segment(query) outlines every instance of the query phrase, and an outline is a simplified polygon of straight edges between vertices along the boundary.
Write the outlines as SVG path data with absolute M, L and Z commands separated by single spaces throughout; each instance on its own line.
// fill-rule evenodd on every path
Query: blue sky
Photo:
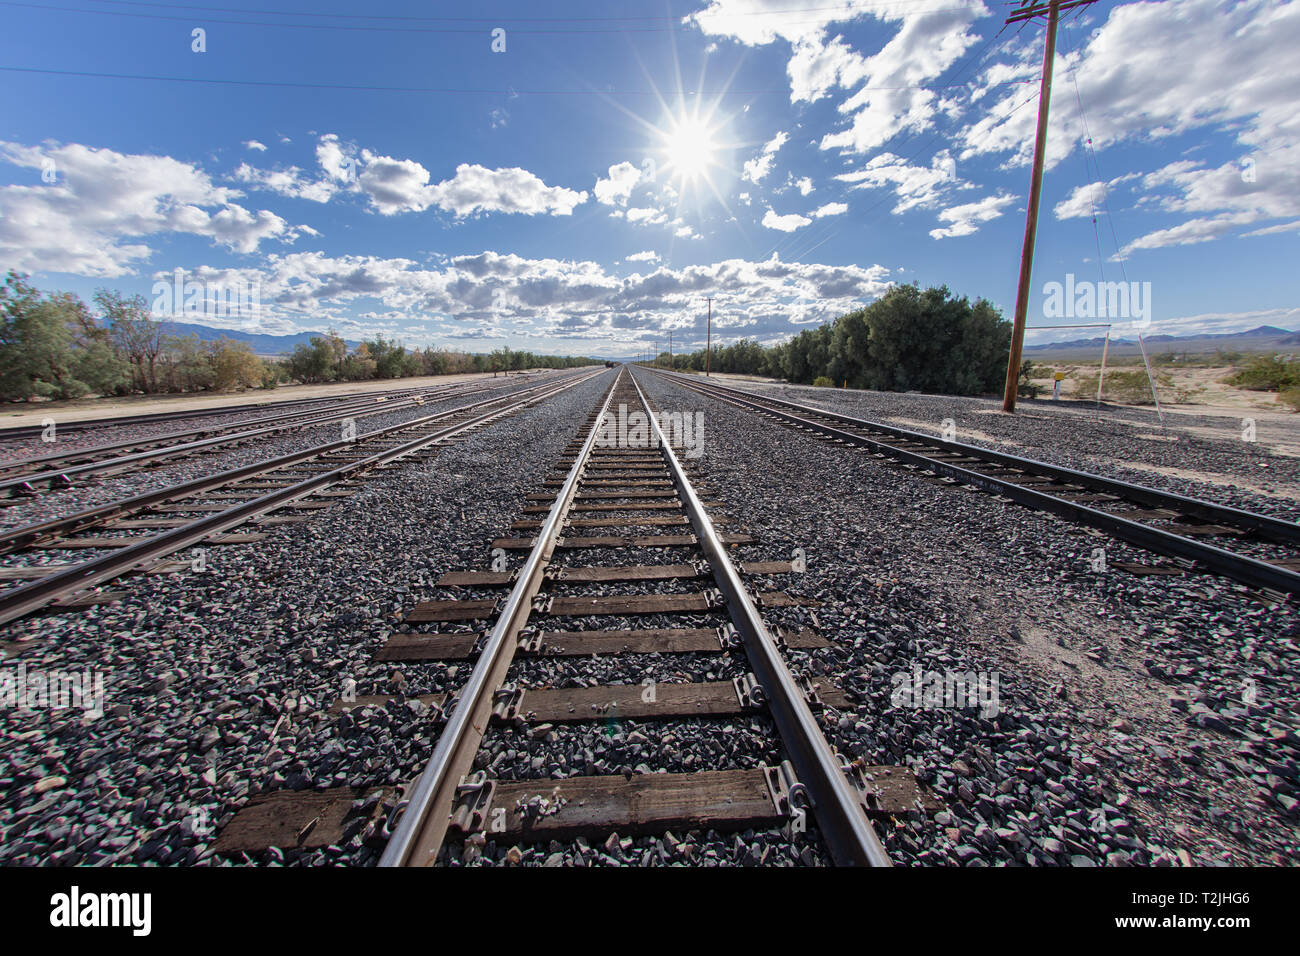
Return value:
M 1041 24 L 1001 30 L 1014 3 L 980 0 L 715 0 L 711 2 L 443 4 L 379 0 L 363 8 L 330 0 L 224 0 L 220 7 L 111 0 L 1 3 L 0 267 L 32 272 L 39 285 L 91 295 L 101 285 L 155 296 L 178 268 L 205 290 L 244 287 L 257 302 L 241 314 L 175 317 L 271 334 L 334 327 L 350 338 L 379 333 L 413 344 L 628 356 L 673 336 L 677 349 L 703 346 L 705 297 L 713 296 L 715 342 L 750 336 L 770 343 L 875 299 L 893 282 L 940 283 L 1013 312 L 1044 34 Z M 1149 282 L 1153 333 L 1300 326 L 1295 267 L 1300 241 L 1299 3 L 1268 0 L 1099 1 L 1062 26 L 1029 324 L 1066 321 L 1042 318 L 1045 283 L 1065 280 Z M 1031 332 L 1030 343 L 1064 336 Z

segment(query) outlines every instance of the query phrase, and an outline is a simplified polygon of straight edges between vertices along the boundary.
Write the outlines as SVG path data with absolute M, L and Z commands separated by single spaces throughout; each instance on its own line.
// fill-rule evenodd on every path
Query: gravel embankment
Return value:
M 222 414 L 196 414 L 215 407 L 186 396 L 171 396 L 144 403 L 154 411 L 178 409 L 187 405 L 196 415 L 182 415 L 155 422 L 116 421 L 115 407 L 123 419 L 146 413 L 127 406 L 89 404 L 84 408 L 90 427 L 77 428 L 78 420 L 71 418 L 65 422 L 54 417 L 67 411 L 64 407 L 44 418 L 34 413 L 22 416 L 25 428 L 54 420 L 56 441 L 47 443 L 41 437 L 23 438 L 8 437 L 0 428 L 0 464 L 61 452 L 87 449 L 121 442 L 150 440 L 197 428 L 206 429 L 237 426 L 259 427 L 259 419 L 324 412 L 344 404 L 364 406 L 385 399 L 391 401 L 406 393 L 427 393 L 468 386 L 533 383 L 565 372 L 547 369 L 495 380 L 492 376 L 453 377 L 449 382 L 431 378 L 390 380 L 376 383 L 377 388 L 346 387 L 333 394 L 324 394 L 298 405 L 277 404 L 276 392 L 266 392 L 260 400 L 237 404 Z M 330 389 L 330 386 L 307 386 L 308 389 Z
M 771 623 L 813 627 L 834 644 L 825 650 L 789 653 L 792 668 L 823 676 L 856 696 L 854 708 L 826 713 L 827 736 L 845 753 L 871 764 L 908 764 L 946 806 L 937 817 L 896 820 L 879 828 L 895 861 L 913 865 L 1150 865 L 1297 862 L 1300 858 L 1296 720 L 1299 622 L 1293 609 L 1260 605 L 1238 586 L 1215 578 L 1137 577 L 1089 568 L 1094 549 L 1104 548 L 1108 562 L 1143 559 L 1139 552 L 1062 521 L 974 492 L 949 489 L 644 375 L 642 384 L 661 409 L 706 412 L 700 479 L 734 523 L 760 540 L 733 552 L 738 560 L 786 558 L 803 547 L 808 571 L 752 582 L 820 601 L 822 606 L 769 611 Z M 19 623 L 3 633 L 48 636 L 21 655 L 28 669 L 97 669 L 105 674 L 106 716 L 88 720 L 71 711 L 13 711 L 0 714 L 0 864 L 374 864 L 379 852 L 357 832 L 340 848 L 216 860 L 207 848 L 251 792 L 387 784 L 410 780 L 430 754 L 437 730 L 415 696 L 458 689 L 470 671 L 470 662 L 381 664 L 373 656 L 416 600 L 452 596 L 433 587 L 443 571 L 487 567 L 489 541 L 507 530 L 611 379 L 606 375 L 456 443 L 432 460 L 376 476 L 358 494 L 300 524 L 278 527 L 261 544 L 209 549 L 210 573 L 133 580 L 122 604 Z M 479 762 L 501 778 L 756 766 L 779 758 L 766 716 L 714 721 L 623 722 L 492 731 Z M 826 862 L 814 830 L 796 844 L 776 832 L 699 833 L 514 847 L 489 843 L 449 854 L 454 863 L 562 865 L 788 865 Z M 726 680 L 748 669 L 735 653 L 517 660 L 510 677 L 527 685 Z M 974 672 L 996 691 L 996 706 L 909 706 L 895 692 L 920 667 L 921 675 Z M 399 693 L 388 705 L 337 717 L 325 713 L 350 677 L 358 694 Z M 683 560 L 685 551 L 618 551 L 617 564 Z M 1062 455 L 1100 455 L 1072 444 L 1073 423 L 1056 437 Z M 562 552 L 562 560 L 593 564 L 599 552 Z M 583 627 L 628 625 L 617 618 L 588 618 Z M 656 590 L 695 590 L 698 582 L 663 582 Z M 634 626 L 664 625 L 669 619 L 638 617 Z M 716 625 L 715 614 L 688 623 Z
M 947 806 L 937 818 L 888 828 L 888 847 L 900 862 L 978 865 L 1294 863 L 1300 860 L 1297 701 L 1300 623 L 1293 607 L 1262 605 L 1233 583 L 1210 577 L 1139 577 L 1089 567 L 1094 549 L 1104 548 L 1108 562 L 1143 559 L 1142 553 L 1063 521 L 975 492 L 943 488 L 863 454 L 764 424 L 750 414 L 651 377 L 647 389 L 665 410 L 705 410 L 707 451 L 700 463 L 730 511 L 767 544 L 767 557 L 788 557 L 794 545 L 807 549 L 808 571 L 783 588 L 824 602 L 824 607 L 779 612 L 815 627 L 837 645 L 824 651 L 790 654 L 795 665 L 825 672 L 863 702 L 833 722 L 830 737 L 840 748 L 871 763 L 911 765 Z M 981 715 L 979 707 L 913 707 L 900 691 L 920 666 L 923 689 L 951 671 L 998 679 L 998 713 Z M 1073 422 L 1056 432 L 1057 453 L 1088 457 L 1067 444 L 1079 430 Z
M 70 427 L 76 423 L 55 424 L 55 441 L 48 442 L 39 438 L 6 438 L 0 434 L 0 463 L 125 442 L 146 441 L 196 429 L 211 429 L 243 425 L 250 428 L 261 427 L 259 420 L 273 417 L 324 412 L 339 404 L 357 400 L 354 396 L 349 398 L 323 399 L 297 406 L 277 408 L 271 405 L 259 406 L 252 404 L 225 414 L 196 417 L 180 417 L 154 422 L 115 422 L 110 419 L 95 423 L 93 427 L 80 428 Z
M 245 466 L 338 440 L 342 437 L 342 421 L 290 429 L 198 456 L 161 461 L 145 470 L 79 479 L 73 488 L 18 500 L 0 512 L 0 530 L 62 517 L 83 509 L 132 495 L 141 494 L 218 472 Z M 504 388 L 500 391 L 480 392 L 428 401 L 422 406 L 411 406 L 388 411 L 366 409 L 352 417 L 359 436 L 421 417 L 504 395 L 513 390 Z
M 1044 401 L 1022 403 L 1014 416 L 1002 414 L 999 401 L 955 396 L 875 392 L 727 381 L 718 383 L 939 436 L 949 418 L 959 441 L 1201 498 L 1295 521 L 1300 517 L 1300 458 L 1274 451 L 1274 443 L 1293 445 L 1300 441 L 1300 417 L 1257 422 L 1254 443 L 1243 439 L 1242 419 L 1169 412 L 1166 429 L 1161 429 L 1155 410 L 1106 407 L 1098 414 L 1089 406 L 1072 403 L 1058 407 Z
M 456 689 L 469 671 L 464 664 L 386 664 L 372 660 L 401 613 L 428 594 L 442 571 L 487 566 L 489 540 L 502 532 L 502 518 L 537 484 L 609 382 L 605 375 L 459 441 L 428 462 L 377 475 L 356 495 L 314 515 L 309 522 L 270 529 L 269 537 L 256 545 L 208 549 L 208 573 L 134 579 L 122 604 L 21 622 L 3 630 L 4 640 L 31 633 L 47 637 L 4 666 L 48 671 L 93 669 L 104 674 L 106 716 L 90 720 L 71 710 L 10 710 L 1 715 L 5 744 L 0 751 L 0 864 L 192 863 L 203 860 L 214 836 L 252 792 L 276 788 L 389 783 L 409 779 L 429 756 L 431 725 L 415 700 L 336 719 L 325 712 L 351 677 L 359 695 L 404 689 L 408 696 Z M 302 863 L 373 862 L 377 854 L 366 846 L 345 846 L 337 850 L 287 855 Z M 274 851 L 257 862 L 273 862 L 286 856 Z

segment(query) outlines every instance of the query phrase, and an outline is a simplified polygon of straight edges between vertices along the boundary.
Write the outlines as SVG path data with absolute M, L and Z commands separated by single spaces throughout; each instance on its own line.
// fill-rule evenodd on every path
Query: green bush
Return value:
M 1224 382 L 1247 390 L 1270 391 L 1300 386 L 1300 361 L 1285 362 L 1276 356 L 1258 356 L 1249 365 L 1227 378 Z
M 1148 377 L 1143 367 L 1131 370 L 1108 369 L 1104 382 L 1102 399 L 1125 404 L 1153 404 L 1154 402 Z M 1075 396 L 1085 398 L 1095 398 L 1097 394 L 1098 375 L 1078 375 Z M 1172 387 L 1172 378 L 1167 374 L 1156 374 L 1157 384 L 1163 388 Z
M 703 371 L 707 361 L 714 372 L 766 375 L 793 383 L 900 391 L 914 390 L 946 394 L 1000 394 L 1005 380 L 1011 325 L 987 300 L 955 296 L 945 285 L 924 290 L 913 284 L 893 287 L 870 305 L 812 329 L 805 329 L 788 341 L 766 348 L 749 339 L 714 349 L 708 360 L 704 349 L 675 359 L 679 367 Z
M 1038 385 L 1029 380 L 1035 375 L 1035 364 L 1030 360 L 1024 360 L 1021 365 L 1017 385 L 1017 397 L 1037 398 L 1040 389 Z
M 1300 411 L 1300 387 L 1292 387 L 1280 391 L 1278 397 L 1279 402 L 1288 406 L 1296 411 Z

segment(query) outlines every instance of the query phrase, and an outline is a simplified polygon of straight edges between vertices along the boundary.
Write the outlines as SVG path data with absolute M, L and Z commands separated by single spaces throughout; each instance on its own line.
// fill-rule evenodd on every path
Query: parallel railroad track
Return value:
M 257 541 L 260 534 L 230 535 L 225 532 L 258 518 L 262 527 L 305 520 L 304 512 L 329 506 L 335 499 L 356 493 L 358 478 L 401 459 L 430 451 L 433 447 L 563 392 L 599 373 L 593 372 L 538 384 L 500 397 L 484 399 L 360 435 L 354 440 L 340 440 L 82 510 L 68 516 L 0 532 L 0 555 L 25 556 L 51 551 L 87 551 L 94 556 L 74 563 L 17 563 L 0 569 L 0 581 L 19 582 L 0 592 L 0 625 L 53 605 L 64 608 L 103 603 L 121 595 L 88 590 L 129 573 L 164 573 L 190 566 L 160 560 L 180 550 L 200 543 L 233 544 Z
M 86 481 L 157 466 L 166 461 L 209 454 L 282 432 L 372 416 L 437 401 L 509 387 L 501 384 L 470 382 L 343 401 L 320 408 L 274 415 L 231 424 L 197 428 L 136 439 L 0 462 L 0 495 L 11 495 L 10 501 L 37 495 L 41 489 L 64 490 Z
M 799 601 L 781 592 L 750 592 L 741 574 L 753 583 L 798 569 L 790 562 L 734 563 L 727 549 L 754 540 L 745 534 L 721 534 L 659 423 L 651 420 L 652 447 L 611 446 L 601 436 L 602 415 L 621 404 L 644 411 L 647 398 L 625 368 L 539 492 L 530 495 L 511 537 L 493 540 L 492 548 L 524 556 L 515 568 L 449 572 L 438 585 L 489 597 L 418 602 L 405 619 L 420 632 L 392 634 L 378 658 L 393 661 L 474 659 L 468 679 L 454 695 L 423 695 L 419 699 L 442 726 L 428 764 L 414 782 L 397 790 L 388 787 L 272 792 L 255 796 L 223 830 L 213 848 L 218 854 L 322 846 L 348 841 L 362 831 L 383 848 L 380 866 L 423 866 L 465 857 L 466 846 L 532 844 L 556 840 L 704 830 L 773 830 L 795 844 L 811 839 L 804 826 L 811 818 L 833 860 L 838 864 L 889 865 L 872 821 L 938 808 L 906 769 L 871 766 L 835 752 L 819 723 L 850 701 L 825 679 L 791 673 L 781 650 L 829 646 L 812 631 L 786 632 L 768 627 L 760 609 Z M 538 735 L 554 725 L 589 727 L 621 721 L 704 721 L 709 734 L 726 735 L 731 721 L 767 716 L 778 758 L 745 768 L 677 772 L 618 772 L 548 778 L 494 779 L 483 746 L 486 736 L 509 729 Z M 571 686 L 527 686 L 510 671 L 532 659 L 561 657 L 576 665 L 612 655 L 716 655 L 719 670 L 743 676 L 703 682 L 600 683 L 595 677 Z M 354 695 L 335 704 L 332 712 L 389 704 L 395 698 Z M 630 565 L 628 555 L 655 562 Z
M 324 407 L 341 401 L 360 400 L 380 394 L 396 397 L 413 393 L 414 389 L 402 389 L 383 393 L 351 391 L 329 396 L 250 403 L 134 415 L 121 415 L 63 422 L 56 425 L 60 432 L 84 432 L 130 425 L 142 425 L 243 414 L 257 411 L 293 409 L 316 405 Z M 45 425 L 15 425 L 0 428 L 0 443 L 40 438 L 45 429 Z
M 1183 568 L 1214 573 L 1279 596 L 1300 594 L 1300 524 L 980 447 L 702 380 L 697 377 L 659 371 L 660 375 L 692 391 L 759 414 L 786 425 L 848 445 L 869 448 L 883 463 L 902 467 L 950 485 L 982 490 L 1099 530 L 1145 550 L 1175 559 Z M 1157 573 L 1178 568 L 1118 565 L 1138 573 Z

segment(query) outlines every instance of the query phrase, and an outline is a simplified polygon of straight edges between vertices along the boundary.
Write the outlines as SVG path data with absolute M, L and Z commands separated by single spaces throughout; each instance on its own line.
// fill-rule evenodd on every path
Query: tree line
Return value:
M 146 298 L 99 288 L 92 297 L 99 314 L 73 293 L 40 291 L 22 274 L 10 270 L 0 291 L 0 400 L 75 399 L 89 395 L 112 396 L 273 387 L 282 382 L 318 383 L 538 368 L 563 368 L 597 364 L 595 359 L 539 355 L 503 347 L 485 355 L 440 349 L 409 350 L 380 336 L 352 347 L 332 331 L 296 347 L 285 360 L 266 360 L 255 354 L 250 344 L 225 337 L 203 342 L 196 335 L 173 335 L 168 323 L 153 316 Z
M 308 343 L 297 345 L 284 363 L 285 373 L 294 380 L 306 383 L 346 381 L 498 371 L 516 371 L 537 368 L 568 368 L 599 364 L 598 360 L 582 357 L 543 355 L 503 347 L 488 353 L 468 353 L 430 347 L 423 350 L 408 350 L 401 345 L 378 336 L 373 341 L 363 341 L 350 351 L 343 338 L 331 332 L 323 336 L 313 336 Z
M 1012 326 L 988 300 L 954 296 L 946 286 L 924 289 L 911 284 L 895 286 L 873 304 L 813 329 L 806 329 L 785 343 L 767 347 L 747 338 L 713 350 L 709 367 L 718 372 L 763 375 L 802 384 L 833 385 L 864 389 L 900 391 L 913 390 L 946 394 L 982 394 L 1001 391 L 1004 380 Z M 671 358 L 674 369 L 705 370 L 705 349 Z M 668 354 L 662 353 L 659 364 L 667 364 Z

